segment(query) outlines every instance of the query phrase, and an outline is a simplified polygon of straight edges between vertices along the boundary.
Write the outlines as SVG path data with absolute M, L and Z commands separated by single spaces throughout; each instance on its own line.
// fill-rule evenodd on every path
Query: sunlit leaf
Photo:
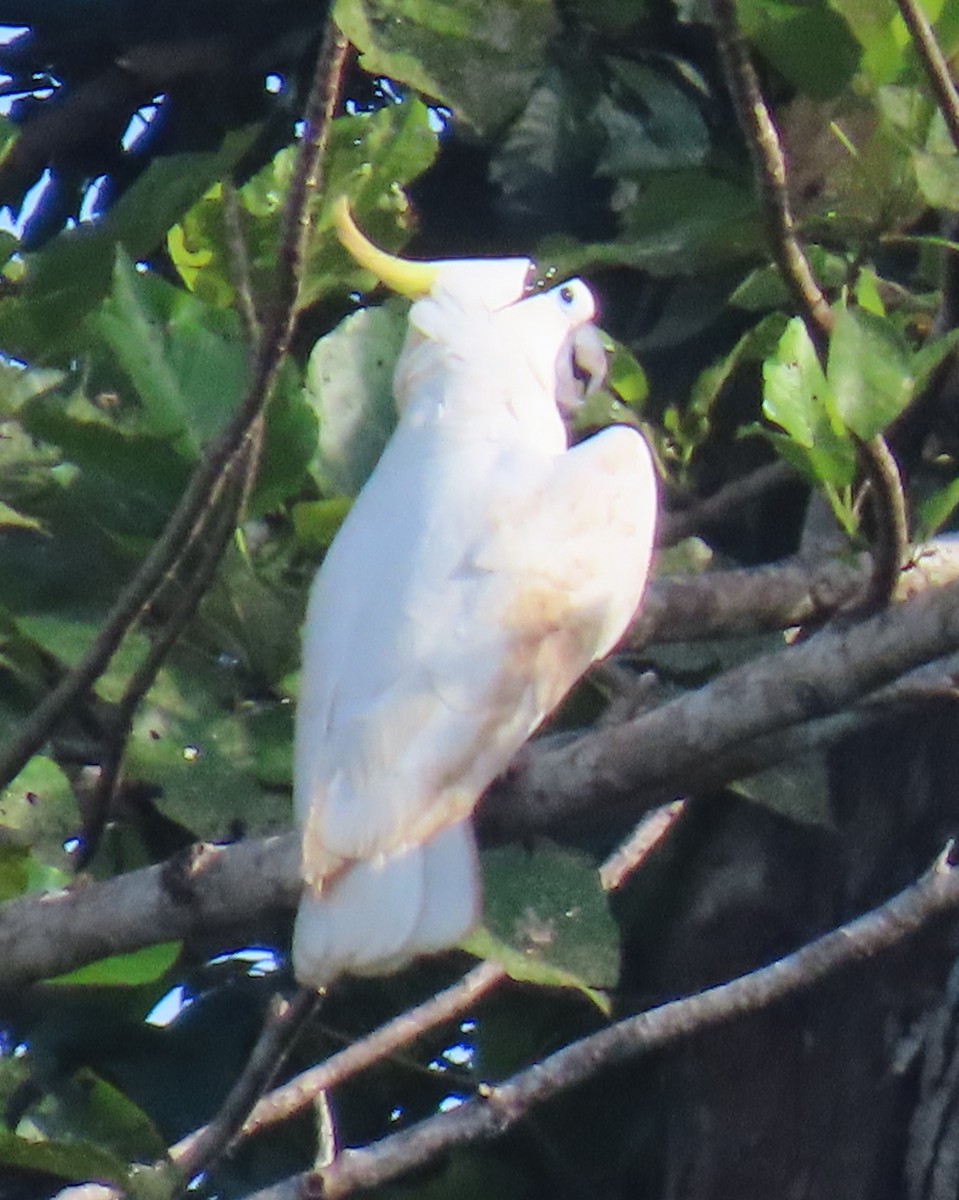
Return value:
M 317 553 L 328 548 L 352 505 L 352 497 L 345 495 L 318 501 L 303 502 L 295 506 L 292 512 L 293 526 L 297 537 L 309 551 Z
M 94 320 L 137 390 L 151 433 L 177 440 L 180 434 L 194 454 L 221 428 L 236 407 L 248 379 L 248 355 L 235 314 L 211 309 L 152 274 L 140 272 L 121 254 L 115 268 L 113 291 Z
M 0 794 L 0 830 L 13 831 L 28 844 L 42 861 L 57 866 L 66 866 L 66 857 L 63 847 L 65 841 L 74 834 L 79 823 L 75 802 L 68 780 L 60 768 L 50 758 L 39 755 L 33 757 L 18 775 Z
M 166 942 L 150 946 L 128 953 L 103 958 L 78 968 L 66 974 L 51 978 L 45 981 L 51 985 L 117 986 L 133 987 L 159 980 L 178 959 L 182 946 L 181 942 Z

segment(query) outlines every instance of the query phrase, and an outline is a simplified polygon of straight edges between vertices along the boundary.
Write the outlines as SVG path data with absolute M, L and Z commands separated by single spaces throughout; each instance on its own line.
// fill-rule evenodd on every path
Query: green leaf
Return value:
M 297 538 L 308 552 L 317 553 L 325 550 L 329 547 L 353 503 L 352 496 L 336 496 L 326 500 L 302 502 L 294 506 L 292 513 L 293 527 Z
M 795 317 L 788 324 L 772 357 L 763 364 L 763 411 L 766 417 L 786 431 L 789 441 L 773 438 L 774 443 L 788 459 L 816 483 L 824 483 L 836 489 L 851 486 L 855 476 L 856 454 L 854 443 L 840 421 L 832 388 L 819 363 L 815 348 L 801 319 Z
M 14 508 L 0 500 L 0 531 L 4 528 L 12 528 L 29 529 L 39 532 L 42 528 L 41 524 L 37 519 L 19 512 Z
M 24 1123 L 44 1136 L 48 1145 L 59 1141 L 84 1144 L 99 1152 L 115 1156 L 122 1162 L 136 1161 L 150 1163 L 164 1155 L 166 1147 L 161 1135 L 143 1110 L 120 1091 L 89 1068 L 81 1068 L 73 1076 L 55 1083 L 49 1095 L 32 1108 Z
M 0 1164 L 22 1170 L 48 1173 L 68 1181 L 82 1181 L 95 1180 L 113 1183 L 122 1188 L 126 1181 L 126 1163 L 109 1152 L 81 1141 L 37 1141 L 18 1136 L 6 1129 L 0 1129 Z
M 839 308 L 835 315 L 835 324 L 830 340 L 826 374 L 831 395 L 835 398 L 836 410 L 845 426 L 864 440 L 869 440 L 888 426 L 904 409 L 913 395 L 913 379 L 910 362 L 911 352 L 900 332 L 889 320 L 855 308 Z
M 58 866 L 68 865 L 63 843 L 76 832 L 78 817 L 75 801 L 67 778 L 52 759 L 38 755 L 33 757 L 12 782 L 0 794 L 0 830 L 13 831 L 27 843 L 41 862 Z
M 784 283 L 779 269 L 773 264 L 767 264 L 752 271 L 736 288 L 730 296 L 730 303 L 749 311 L 764 311 L 792 304 L 791 294 Z M 848 258 L 817 245 L 808 245 L 805 250 L 812 270 L 821 287 L 832 290 L 840 286 L 846 281 L 849 271 Z
M 273 396 L 265 414 L 263 445 L 254 488 L 248 508 L 248 515 L 255 517 L 269 513 L 299 495 L 308 478 L 309 466 L 318 437 L 318 421 L 315 413 L 304 394 L 301 370 L 292 358 L 287 358 L 281 366 Z
M 618 935 L 594 863 L 584 855 L 545 842 L 532 851 L 512 845 L 483 852 L 484 918 L 490 934 L 509 945 L 528 966 L 557 968 L 578 980 L 582 987 L 611 987 L 618 976 Z
M 318 341 L 311 352 L 306 375 L 306 393 L 319 418 L 319 441 L 310 467 L 322 490 L 356 495 L 378 459 L 394 427 L 396 418 L 392 389 L 394 366 L 407 331 L 407 304 L 394 300 L 380 307 L 363 309 L 345 318 L 332 332 Z
M 29 847 L 22 845 L 0 843 L 0 901 L 8 900 L 22 894 L 28 890 L 30 879 L 29 867 L 30 855 Z
M 62 468 L 56 498 L 47 497 L 43 509 L 47 531 L 62 543 L 60 555 L 91 552 L 94 545 L 102 561 L 103 554 L 97 543 L 97 533 L 102 529 L 128 537 L 155 536 L 186 482 L 189 462 L 170 439 L 142 430 L 134 404 L 119 406 L 117 412 L 91 401 L 81 391 L 42 394 L 25 406 L 21 419 L 22 428 L 33 437 L 60 449 L 63 460 L 80 468 L 80 473 L 65 477 Z M 60 599 L 64 588 L 50 589 Z
M 123 195 L 94 228 L 84 225 L 61 233 L 40 251 L 22 256 L 24 283 L 15 295 L 0 300 L 0 343 L 7 354 L 44 363 L 54 354 L 89 349 L 80 333 L 83 320 L 100 302 L 110 289 L 118 244 L 132 261 L 137 261 L 160 245 L 168 229 L 220 178 L 250 149 L 260 129 L 257 124 L 228 133 L 219 149 L 205 153 L 178 154 L 154 158 L 138 180 Z
M 608 339 L 608 364 L 607 385 L 625 405 L 638 411 L 649 395 L 649 383 L 643 368 L 629 349 L 613 339 Z
M 768 418 L 783 428 L 802 447 L 811 449 L 826 411 L 833 406 L 828 383 L 802 318 L 793 318 L 788 324 L 780 339 L 775 353 L 764 365 L 764 392 L 763 411 Z
M 874 83 L 878 85 L 892 82 L 901 71 L 904 61 L 901 44 L 895 36 L 893 24 L 896 13 L 894 5 L 886 0 L 830 0 L 832 8 L 843 16 L 850 30 L 863 49 L 862 67 Z
M 770 810 L 799 823 L 833 830 L 834 824 L 830 800 L 829 777 L 824 754 L 813 752 L 790 758 L 733 785 L 733 790 Z
M 928 341 L 912 356 L 912 370 L 914 378 L 914 394 L 921 394 L 928 384 L 933 374 L 947 357 L 959 346 L 959 329 L 953 329 L 934 340 Z
M 916 150 L 914 154 L 914 163 L 917 183 L 924 198 L 931 207 L 953 212 L 959 208 L 959 158 L 954 154 L 934 154 L 924 150 Z
M 29 368 L 6 361 L 0 361 L 0 416 L 9 417 L 19 413 L 23 406 L 33 398 L 57 387 L 66 380 L 66 373 L 60 370 L 37 368 Z
M 579 977 L 561 968 L 528 956 L 522 951 L 498 938 L 484 926 L 473 931 L 460 945 L 460 949 L 478 958 L 498 963 L 510 978 L 519 983 L 527 983 L 545 987 L 566 988 L 581 992 L 586 996 L 606 1015 L 610 1015 L 611 1009 L 609 999 L 604 993 L 589 986 Z
M 261 724 L 264 710 L 279 707 L 285 721 L 287 754 L 292 741 L 292 706 L 276 701 L 256 705 L 228 697 L 229 689 L 241 683 L 229 651 L 224 651 L 221 659 L 207 666 L 178 664 L 164 669 L 136 717 L 127 753 L 128 770 L 133 777 L 151 781 L 162 791 L 161 811 L 201 839 L 228 841 L 239 829 L 252 835 L 277 833 L 289 827 L 291 809 L 289 794 L 274 787 L 278 775 L 276 726 Z
M 167 942 L 144 947 L 133 952 L 107 957 L 85 965 L 69 973 L 50 978 L 46 982 L 53 985 L 113 986 L 133 987 L 159 980 L 178 959 L 183 944 L 179 942 Z
M 112 294 L 94 318 L 94 324 L 111 348 L 137 391 L 147 422 L 148 433 L 178 442 L 181 436 L 194 455 L 224 424 L 237 405 L 249 379 L 248 354 L 236 315 L 213 309 L 150 273 L 139 273 L 120 250 L 117 257 Z
M 548 41 L 554 30 L 555 16 L 549 0 L 461 0 L 453 6 L 444 0 L 338 0 L 334 7 L 334 20 L 362 54 L 361 63 L 370 74 L 387 76 L 445 103 L 483 135 L 501 128 L 522 106 L 542 70 Z
M 946 525 L 953 513 L 959 505 L 959 476 L 925 499 L 919 508 L 916 521 L 916 540 L 921 541 L 932 536 Z
M 398 250 L 409 236 L 409 205 L 400 188 L 431 165 L 439 145 L 427 106 L 413 96 L 379 110 L 342 116 L 332 122 L 324 168 L 325 186 L 311 193 L 308 204 L 308 236 L 297 307 L 304 310 L 330 294 L 342 297 L 352 291 L 376 286 L 372 276 L 354 262 L 338 242 L 333 225 L 333 201 L 348 194 L 354 215 L 369 237 L 388 250 Z M 211 305 L 221 307 L 235 301 L 236 252 L 224 209 L 223 189 L 218 186 L 207 192 L 168 236 L 168 248 L 187 288 Z M 236 193 L 236 216 L 248 259 L 250 295 L 258 312 L 265 312 L 273 301 L 281 219 L 295 163 L 296 147 L 286 147 Z
M 828 99 L 836 95 L 849 84 L 859 64 L 860 48 L 847 23 L 822 0 L 810 0 L 801 4 L 763 0 L 739 0 L 737 10 L 748 38 L 756 47 L 796 89 L 815 99 Z
M 564 238 L 550 238 L 536 247 L 539 266 L 554 265 L 562 277 L 603 267 L 628 266 L 659 276 L 697 275 L 755 258 L 763 248 L 762 232 L 755 218 L 755 200 L 751 188 L 705 169 L 653 172 L 640 188 L 624 188 L 620 232 L 616 241 L 584 244 Z
M 704 162 L 709 148 L 708 130 L 699 106 L 680 81 L 669 76 L 668 60 L 643 63 L 612 57 L 607 60 L 611 74 L 612 89 L 601 96 L 594 110 L 595 118 L 605 133 L 607 144 L 595 167 L 597 174 L 616 177 L 645 172 L 697 167 Z

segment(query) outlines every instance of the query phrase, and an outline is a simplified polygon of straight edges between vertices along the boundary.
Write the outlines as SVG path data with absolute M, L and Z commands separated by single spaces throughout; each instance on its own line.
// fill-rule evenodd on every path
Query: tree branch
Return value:
M 807 990 L 840 969 L 889 950 L 915 934 L 937 916 L 959 906 L 959 871 L 944 854 L 926 875 L 882 905 L 811 942 L 790 955 L 746 975 L 691 996 L 661 1005 L 571 1044 L 450 1111 L 438 1114 L 362 1149 L 343 1151 L 329 1166 L 256 1193 L 250 1200 L 286 1200 L 312 1193 L 334 1200 L 383 1184 L 455 1148 L 500 1137 L 541 1104 L 604 1071 L 728 1021 L 762 1010 L 784 998 Z
M 821 623 L 823 617 L 847 606 L 861 593 L 869 578 L 869 556 L 864 554 L 845 559 L 796 557 L 777 563 L 748 568 L 710 571 L 697 575 L 654 578 L 626 635 L 625 644 L 633 649 L 650 644 L 721 639 Z M 907 568 L 898 574 L 895 597 L 899 601 L 959 578 L 959 540 L 946 537 L 915 548 Z
M 955 148 L 959 152 L 959 97 L 947 63 L 938 45 L 931 24 L 916 0 L 897 0 L 898 7 L 909 32 L 918 56 L 929 79 L 931 87 Z
M 9 994 L 35 981 L 71 971 L 77 966 L 154 943 L 217 930 L 228 931 L 294 908 L 299 895 L 299 844 L 293 833 L 280 838 L 253 839 L 226 846 L 199 844 L 163 864 L 138 870 L 98 883 L 79 883 L 64 891 L 21 897 L 0 905 L 0 959 L 4 964 L 0 988 Z
M 429 1030 L 472 1008 L 507 976 L 505 971 L 493 962 L 482 962 L 454 984 L 420 1004 L 398 1015 L 365 1037 L 333 1055 L 323 1063 L 302 1073 L 263 1097 L 251 1111 L 242 1128 L 242 1137 L 253 1136 L 309 1106 L 321 1092 L 339 1084 L 419 1038 Z M 207 1126 L 188 1135 L 170 1148 L 170 1158 L 182 1167 L 184 1160 L 194 1155 L 196 1142 L 206 1135 Z
M 263 1029 L 243 1069 L 214 1119 L 171 1149 L 170 1156 L 176 1163 L 186 1184 L 208 1169 L 234 1142 L 248 1121 L 260 1098 L 280 1068 L 298 1034 L 319 1003 L 319 995 L 311 989 L 300 988 L 291 1000 L 275 996 L 268 1012 Z M 162 1171 L 166 1160 L 158 1166 Z
M 528 745 L 480 804 L 480 832 L 489 839 L 518 839 L 582 825 L 637 820 L 650 808 L 694 789 L 724 784 L 808 748 L 825 746 L 902 706 L 955 696 L 956 661 L 936 661 L 959 648 L 959 582 L 921 594 L 854 627 L 829 627 L 803 643 L 747 663 L 697 690 L 621 724 L 600 727 L 579 736 L 547 735 Z M 0 960 L 5 964 L 0 987 L 11 990 L 103 957 L 203 931 L 232 929 L 295 906 L 299 893 L 299 842 L 294 835 L 221 847 L 199 846 L 165 864 L 54 894 L 26 896 L 0 905 Z
M 483 801 L 481 811 L 494 835 L 507 838 L 562 828 L 590 813 L 593 820 L 617 811 L 634 819 L 640 794 L 644 809 L 715 780 L 717 764 L 736 765 L 749 742 L 801 728 L 804 723 L 836 716 L 865 697 L 925 663 L 953 652 L 959 647 L 959 583 L 952 583 L 852 626 L 826 628 L 803 643 L 744 664 L 700 688 L 619 725 L 599 728 L 582 737 L 565 738 L 548 750 L 535 743 L 525 748 Z
M 121 698 L 111 714 L 110 735 L 100 766 L 100 774 L 91 797 L 88 816 L 84 823 L 82 849 L 76 858 L 76 866 L 81 867 L 89 862 L 97 847 L 110 810 L 136 712 L 141 702 L 152 686 L 164 661 L 202 599 L 214 576 L 226 546 L 234 532 L 245 486 L 243 481 L 227 476 L 211 501 L 213 509 L 207 519 L 197 561 L 170 605 L 161 628 L 154 633 L 147 653 L 128 679 Z M 253 450 L 249 448 L 242 461 L 249 465 Z
M 737 18 L 734 0 L 711 0 L 718 47 L 734 109 L 752 160 L 769 247 L 785 284 L 790 291 L 821 357 L 825 359 L 834 318 L 829 304 L 822 292 L 797 237 L 788 195 L 786 166 L 779 135 L 765 102 Z

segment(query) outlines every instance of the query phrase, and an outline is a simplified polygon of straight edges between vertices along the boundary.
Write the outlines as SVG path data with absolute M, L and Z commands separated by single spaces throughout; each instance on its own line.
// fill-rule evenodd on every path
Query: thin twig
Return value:
M 499 1137 L 528 1116 L 532 1109 L 607 1070 L 731 1020 L 763 1010 L 786 997 L 806 991 L 839 970 L 887 951 L 913 936 L 934 918 L 959 906 L 959 870 L 943 855 L 926 875 L 882 905 L 807 944 L 790 955 L 733 980 L 688 997 L 660 1005 L 571 1044 L 450 1111 L 438 1114 L 362 1149 L 344 1151 L 327 1167 L 258 1193 L 249 1200 L 280 1200 L 314 1188 L 327 1200 L 334 1200 L 383 1184 L 454 1149 Z
M 930 22 L 916 0 L 897 0 L 898 7 L 912 39 L 918 56 L 927 74 L 939 108 L 942 114 L 955 148 L 959 152 L 959 97 L 947 63 L 940 49 Z
M 898 465 L 884 437 L 877 436 L 867 441 L 857 440 L 857 455 L 863 475 L 869 480 L 871 505 L 876 527 L 872 543 L 872 570 L 868 585 L 853 606 L 844 610 L 847 614 L 868 615 L 888 604 L 893 597 L 908 556 L 909 531 L 904 491 Z
M 320 1065 L 304 1072 L 272 1091 L 256 1104 L 243 1125 L 241 1137 L 252 1136 L 295 1114 L 311 1104 L 319 1093 L 341 1083 L 420 1037 L 426 1032 L 471 1009 L 507 976 L 505 971 L 495 963 L 487 961 L 479 964 L 454 984 L 422 1003 L 398 1015 L 365 1037 L 333 1055 Z M 191 1133 L 170 1148 L 170 1158 L 179 1164 L 192 1155 L 195 1142 L 206 1133 L 204 1127 Z
M 269 400 L 294 329 L 299 278 L 308 226 L 307 203 L 310 189 L 318 186 L 321 162 L 333 113 L 339 97 L 348 44 L 331 21 L 324 38 L 304 119 L 304 130 L 283 216 L 276 277 L 276 298 L 267 317 L 246 396 L 228 426 L 204 454 L 166 527 L 132 580 L 126 585 L 83 660 L 40 704 L 0 757 L 0 787 L 9 782 L 41 747 L 64 712 L 93 686 L 129 629 L 178 557 L 219 476 L 228 468 L 249 437 L 254 422 Z
M 669 546 L 738 515 L 744 507 L 762 497 L 769 491 L 789 483 L 799 483 L 799 476 L 793 467 L 781 459 L 764 465 L 746 475 L 730 481 L 713 494 L 682 510 L 663 513 L 660 517 L 657 532 L 657 546 Z
M 788 194 L 786 166 L 779 135 L 764 99 L 737 18 L 734 0 L 711 0 L 718 46 L 735 111 L 752 159 L 769 246 L 784 282 L 791 293 L 821 356 L 825 358 L 834 318 L 796 235 Z
M 602 889 L 607 892 L 615 892 L 635 872 L 668 835 L 685 812 L 686 800 L 681 798 L 654 809 L 645 815 L 630 834 L 600 866 L 599 873 Z
M 262 333 L 261 321 L 257 309 L 248 250 L 242 227 L 240 206 L 235 186 L 231 180 L 224 180 L 222 186 L 223 212 L 230 254 L 229 268 L 237 299 L 239 313 L 244 323 L 250 345 L 254 347 L 258 346 Z
M 297 1036 L 319 1004 L 319 994 L 301 987 L 291 1000 L 276 998 L 267 1015 L 262 1032 L 241 1074 L 234 1084 L 215 1118 L 178 1145 L 183 1147 L 177 1155 L 171 1151 L 186 1184 L 208 1168 L 230 1148 L 257 1102 L 282 1064 Z
M 134 718 L 141 701 L 153 685 L 159 670 L 183 629 L 194 613 L 215 574 L 223 553 L 235 529 L 237 517 L 247 485 L 244 479 L 238 487 L 231 472 L 221 482 L 221 493 L 217 498 L 215 512 L 210 524 L 204 527 L 200 558 L 181 587 L 167 614 L 162 628 L 153 636 L 149 650 L 128 679 L 124 692 L 112 716 L 109 743 L 100 766 L 100 774 L 90 803 L 91 819 L 84 830 L 85 851 L 77 860 L 77 866 L 83 866 L 94 852 L 109 812 Z M 252 454 L 250 450 L 244 458 L 236 460 L 237 466 L 248 463 Z
M 711 0 L 717 40 L 727 84 L 752 159 L 769 246 L 782 278 L 792 295 L 823 365 L 826 361 L 835 317 L 797 237 L 788 194 L 786 164 L 779 135 L 761 91 L 748 49 L 739 27 L 734 0 Z M 872 576 L 862 598 L 846 615 L 865 615 L 887 604 L 893 593 L 899 570 L 906 560 L 908 525 L 905 500 L 898 470 L 882 435 L 865 442 L 856 439 L 860 465 L 870 485 L 875 521 Z

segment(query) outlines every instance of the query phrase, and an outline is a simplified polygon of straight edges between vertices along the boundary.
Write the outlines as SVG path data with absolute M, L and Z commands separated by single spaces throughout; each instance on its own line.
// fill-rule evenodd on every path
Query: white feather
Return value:
M 298 976 L 318 988 L 345 971 L 360 975 L 388 973 L 418 955 L 453 946 L 467 934 L 478 917 L 478 870 L 473 833 L 466 821 L 443 830 L 427 842 L 396 855 L 365 860 L 352 865 L 326 894 L 304 893 L 294 927 L 293 954 Z

